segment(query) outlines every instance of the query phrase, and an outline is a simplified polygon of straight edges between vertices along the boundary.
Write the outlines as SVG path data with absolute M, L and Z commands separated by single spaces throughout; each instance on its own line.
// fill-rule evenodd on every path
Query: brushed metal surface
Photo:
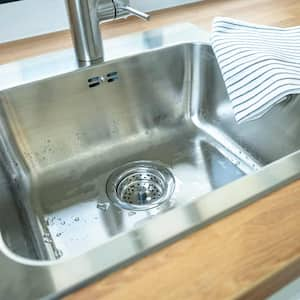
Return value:
M 113 62 L 7 90 L 2 91 L 0 105 L 2 134 L 3 138 L 1 147 L 7 171 L 11 179 L 13 193 L 18 202 L 32 237 L 32 243 L 36 251 L 33 256 L 44 259 L 75 256 L 107 241 L 116 235 L 129 230 L 150 216 L 160 213 L 161 208 L 142 212 L 129 213 L 111 206 L 105 211 L 97 209 L 97 205 L 103 207 L 110 202 L 106 194 L 106 182 L 112 170 L 129 162 L 139 160 L 159 161 L 169 166 L 176 179 L 176 191 L 172 198 L 173 204 L 170 208 L 183 205 L 194 199 L 259 168 L 258 162 L 228 137 L 227 141 L 232 149 L 229 150 L 216 140 L 215 135 L 205 133 L 206 125 L 202 122 L 205 100 L 206 89 L 213 83 L 207 69 L 216 70 L 213 78 L 219 78 L 213 89 L 225 92 L 210 45 L 182 44 Z M 213 95 L 208 94 L 210 106 L 214 104 Z M 98 77 L 106 79 L 98 81 Z M 226 102 L 226 93 L 223 98 Z
M 61 295 L 95 277 L 102 276 L 117 267 L 141 256 L 192 230 L 199 228 L 251 202 L 275 188 L 300 176 L 300 124 L 299 119 L 300 101 L 295 100 L 277 106 L 260 120 L 240 125 L 235 122 L 221 75 L 212 50 L 208 44 L 197 42 L 175 44 L 188 36 L 197 37 L 199 33 L 193 26 L 174 26 L 178 31 L 166 29 L 149 33 L 127 37 L 128 44 L 138 46 L 142 53 L 112 60 L 98 66 L 78 70 L 64 69 L 72 72 L 37 81 L 23 64 L 23 74 L 29 74 L 29 83 L 2 90 L 0 94 L 0 142 L 1 160 L 0 185 L 2 197 L 0 201 L 0 271 L 0 294 L 12 299 L 52 298 Z M 137 160 L 158 161 L 169 166 L 176 182 L 175 192 L 168 203 L 143 211 L 129 211 L 113 205 L 106 193 L 107 180 L 114 169 Z M 164 42 L 163 36 L 167 31 L 176 35 L 170 44 Z M 52 74 L 51 68 L 36 78 L 45 78 Z M 13 75 L 12 66 L 3 72 Z M 142 45 L 135 42 L 143 39 Z M 129 54 L 140 52 L 136 49 Z M 50 56 L 48 65 L 53 61 Z

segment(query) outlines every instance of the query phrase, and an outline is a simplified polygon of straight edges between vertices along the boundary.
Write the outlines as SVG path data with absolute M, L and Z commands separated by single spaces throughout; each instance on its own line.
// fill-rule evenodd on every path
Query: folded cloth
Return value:
M 256 119 L 262 116 L 276 104 L 286 100 L 291 95 L 300 93 L 300 27 L 282 28 L 256 25 L 227 18 L 218 17 L 214 19 L 211 40 L 212 46 L 221 70 L 237 122 L 247 121 Z

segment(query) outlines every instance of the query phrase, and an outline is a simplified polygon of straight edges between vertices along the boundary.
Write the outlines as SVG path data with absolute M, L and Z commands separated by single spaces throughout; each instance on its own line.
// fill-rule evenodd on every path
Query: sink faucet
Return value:
M 130 0 L 66 0 L 71 28 L 72 36 L 76 54 L 78 60 L 81 65 L 86 65 L 98 63 L 103 61 L 104 54 L 103 51 L 103 44 L 100 30 L 99 23 L 120 18 L 125 18 L 130 15 L 134 15 L 145 20 L 149 20 L 150 16 L 131 7 L 130 6 Z

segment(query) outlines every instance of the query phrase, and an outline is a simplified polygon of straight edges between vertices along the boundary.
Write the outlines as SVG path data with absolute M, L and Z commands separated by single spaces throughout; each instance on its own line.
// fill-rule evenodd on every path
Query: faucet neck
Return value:
M 76 54 L 79 62 L 101 62 L 103 59 L 103 49 L 101 33 L 99 27 L 99 23 L 97 13 L 97 9 L 98 0 L 66 0 L 72 36 Z M 108 2 L 112 2 L 111 0 Z
M 122 17 L 126 17 L 133 14 L 148 21 L 149 16 L 130 7 L 129 4 L 129 0 L 66 0 L 72 35 L 75 51 L 80 65 L 88 65 L 102 62 L 104 58 L 103 45 L 99 24 L 99 23 L 116 19 Z

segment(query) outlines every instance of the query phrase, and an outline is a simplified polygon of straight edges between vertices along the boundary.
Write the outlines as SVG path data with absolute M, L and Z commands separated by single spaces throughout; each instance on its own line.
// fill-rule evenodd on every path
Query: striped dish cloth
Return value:
M 276 104 L 283 101 L 287 100 L 291 95 L 300 93 L 300 27 L 282 28 L 256 25 L 227 18 L 218 17 L 214 19 L 211 41 L 214 52 L 217 58 L 233 108 L 237 123 L 256 119 L 262 116 Z

